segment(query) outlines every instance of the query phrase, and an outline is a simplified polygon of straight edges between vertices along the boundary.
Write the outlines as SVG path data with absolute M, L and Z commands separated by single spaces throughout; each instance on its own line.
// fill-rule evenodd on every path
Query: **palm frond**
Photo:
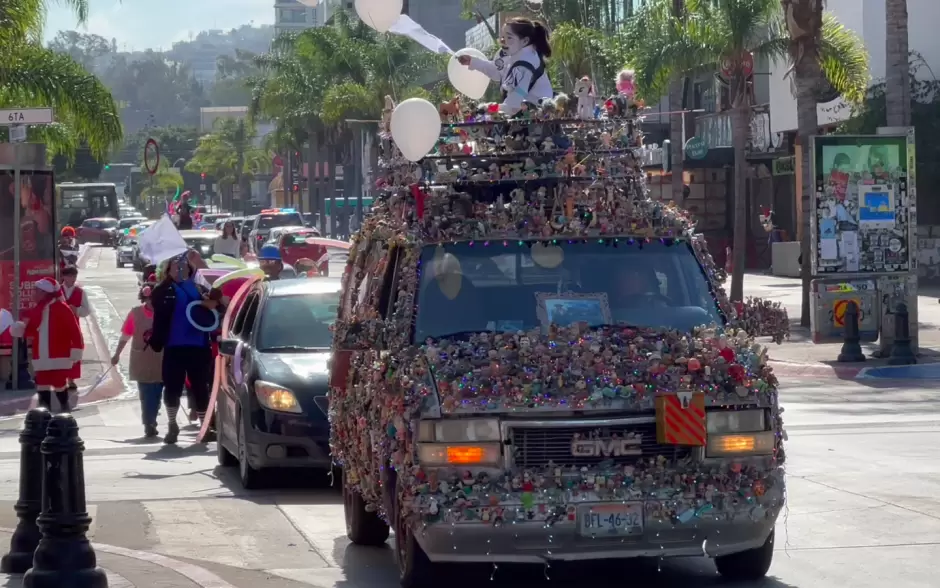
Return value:
M 54 108 L 58 118 L 68 120 L 77 135 L 86 141 L 96 157 L 104 159 L 112 148 L 120 145 L 123 135 L 117 106 L 110 92 L 98 78 L 88 72 L 69 56 L 56 53 L 39 45 L 28 43 L 22 43 L 14 47 L 3 46 L 4 59 L 0 60 L 0 104 L 7 106 L 50 106 Z
M 855 32 L 841 24 L 832 13 L 824 13 L 823 24 L 819 46 L 819 58 L 821 69 L 831 85 L 850 102 L 856 103 L 864 101 L 870 80 L 869 65 L 869 55 L 861 39 Z

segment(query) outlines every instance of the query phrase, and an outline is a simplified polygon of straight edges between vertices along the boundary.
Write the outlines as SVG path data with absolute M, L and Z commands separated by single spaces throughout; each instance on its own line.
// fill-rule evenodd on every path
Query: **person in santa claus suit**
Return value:
M 23 337 L 31 341 L 34 378 L 39 395 L 39 405 L 51 409 L 51 395 L 55 392 L 62 410 L 69 411 L 68 392 L 67 387 L 76 362 L 80 363 L 84 348 L 83 338 L 77 317 L 63 297 L 62 288 L 53 278 L 43 278 L 35 283 L 38 299 L 35 307 L 27 312 L 21 321 L 11 327 L 14 336 Z
M 76 285 L 78 274 L 78 268 L 74 266 L 68 266 L 60 272 L 62 282 L 64 298 L 75 314 L 79 318 L 83 318 L 89 316 L 91 312 L 91 308 L 87 295 L 82 288 Z M 69 390 L 77 390 L 76 380 L 81 378 L 81 360 L 75 364 L 68 386 Z

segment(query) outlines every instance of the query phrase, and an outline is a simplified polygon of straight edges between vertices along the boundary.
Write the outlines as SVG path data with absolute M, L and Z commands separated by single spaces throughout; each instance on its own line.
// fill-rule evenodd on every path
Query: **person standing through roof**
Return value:
M 296 270 L 291 266 L 283 263 L 278 246 L 273 245 L 264 245 L 259 253 L 258 258 L 260 268 L 265 274 L 266 279 L 271 280 L 283 279 L 296 276 Z
M 177 443 L 179 432 L 177 417 L 184 388 L 188 379 L 190 386 L 190 400 L 195 406 L 197 417 L 200 421 L 204 420 L 208 404 L 211 383 L 213 356 L 212 358 L 210 331 L 193 321 L 194 307 L 199 305 L 222 314 L 221 293 L 217 290 L 208 291 L 194 282 L 195 272 L 187 253 L 172 259 L 166 264 L 163 279 L 153 290 L 152 301 L 154 312 L 154 325 L 149 344 L 157 352 L 163 352 L 161 373 L 164 386 L 164 402 L 169 422 L 167 435 L 163 438 L 165 444 Z M 212 440 L 204 437 L 204 442 Z
M 154 350 L 149 343 L 153 329 L 154 314 L 151 297 L 155 283 L 149 281 L 140 289 L 139 298 L 141 304 L 130 311 L 123 324 L 118 345 L 111 359 L 112 365 L 116 366 L 125 347 L 131 343 L 129 374 L 131 379 L 137 382 L 138 394 L 141 405 L 142 421 L 146 438 L 158 437 L 157 418 L 163 394 L 162 367 L 162 353 Z

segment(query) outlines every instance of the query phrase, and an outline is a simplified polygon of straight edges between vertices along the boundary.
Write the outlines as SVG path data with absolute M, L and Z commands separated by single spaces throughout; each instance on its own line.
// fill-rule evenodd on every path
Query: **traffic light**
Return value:
M 206 176 L 206 173 L 201 173 L 200 175 L 202 180 L 205 180 Z
M 110 164 L 105 164 L 104 166 L 104 170 L 110 170 Z
M 298 181 L 294 181 L 292 185 L 292 191 L 297 192 L 301 191 L 300 190 L 300 185 Z

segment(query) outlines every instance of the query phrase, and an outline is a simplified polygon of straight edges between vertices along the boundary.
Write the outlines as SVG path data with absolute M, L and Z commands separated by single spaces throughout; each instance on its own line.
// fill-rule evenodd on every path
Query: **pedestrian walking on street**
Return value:
M 241 240 L 237 233 L 233 222 L 228 221 L 223 224 L 222 234 L 213 241 L 213 253 L 226 255 L 237 259 L 241 257 Z
M 23 319 L 11 327 L 11 335 L 18 337 L 23 337 L 31 340 L 32 364 L 35 372 L 34 379 L 38 392 L 40 405 L 51 410 L 51 398 L 54 391 L 63 412 L 69 412 L 68 380 L 74 372 L 74 364 L 81 361 L 84 348 L 84 343 L 77 317 L 65 300 L 61 285 L 52 278 L 44 278 L 34 283 L 40 297 L 36 306 L 27 312 Z
M 150 344 L 155 351 L 163 352 L 162 367 L 162 378 L 164 386 L 164 401 L 169 422 L 165 443 L 170 444 L 176 443 L 179 433 L 177 417 L 180 407 L 180 402 L 187 379 L 190 384 L 190 400 L 195 406 L 200 422 L 205 418 L 210 391 L 213 359 L 210 344 L 210 332 L 202 328 L 193 321 L 193 306 L 198 305 L 222 313 L 220 292 L 212 291 L 219 296 L 211 296 L 209 291 L 196 283 L 194 279 L 194 269 L 185 254 L 166 262 L 162 280 L 152 291 L 152 304 L 154 311 L 154 321 Z
M 131 346 L 129 372 L 130 379 L 137 382 L 145 438 L 153 438 L 158 436 L 157 419 L 163 395 L 162 362 L 163 354 L 154 350 L 149 343 L 153 327 L 154 312 L 151 300 L 154 283 L 148 282 L 140 289 L 139 298 L 141 304 L 130 311 L 125 319 L 117 347 L 110 361 L 115 366 L 119 363 L 121 354 L 129 342 Z
M 91 307 L 87 295 L 82 288 L 76 285 L 78 274 L 78 269 L 75 265 L 70 265 L 61 270 L 60 275 L 61 275 L 64 298 L 75 314 L 78 319 L 88 317 L 91 313 Z M 69 380 L 68 387 L 69 391 L 77 391 L 77 385 L 76 381 L 81 378 L 81 361 L 75 363 L 75 366 Z

